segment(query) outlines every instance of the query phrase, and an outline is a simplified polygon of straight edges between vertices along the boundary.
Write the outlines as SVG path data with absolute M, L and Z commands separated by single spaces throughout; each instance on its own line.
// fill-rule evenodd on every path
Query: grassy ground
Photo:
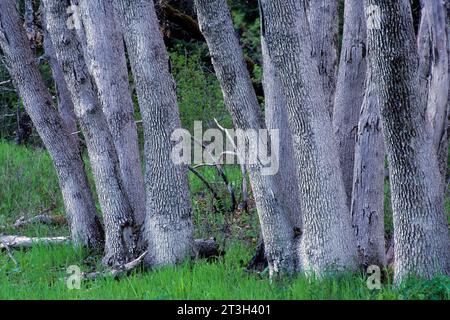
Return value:
M 299 277 L 270 284 L 266 273 L 260 274 L 246 271 L 243 266 L 250 258 L 254 250 L 258 232 L 258 221 L 254 208 L 248 213 L 238 211 L 233 214 L 213 213 L 211 196 L 197 178 L 190 174 L 191 188 L 197 236 L 202 237 L 215 236 L 226 251 L 226 255 L 213 262 L 203 261 L 187 262 L 180 266 L 147 272 L 138 269 L 131 276 L 116 280 L 111 278 L 81 282 L 81 290 L 69 290 L 67 286 L 67 268 L 72 265 L 79 266 L 82 271 L 90 271 L 99 267 L 99 257 L 90 257 L 82 250 L 66 245 L 45 247 L 39 246 L 27 251 L 17 251 L 13 253 L 18 265 L 5 253 L 0 253 L 0 299 L 208 299 L 450 299 L 450 280 L 446 277 L 438 277 L 432 281 L 410 280 L 399 288 L 392 288 L 389 275 L 384 282 L 381 290 L 368 290 L 364 276 L 351 274 L 319 280 Z M 22 215 L 32 216 L 52 206 L 51 214 L 64 216 L 64 211 L 55 173 L 47 152 L 19 147 L 0 141 L 0 225 L 9 225 Z M 18 230 L 5 229 L 0 232 L 39 236 L 68 235 L 67 225 L 56 226 L 34 225 Z M 222 182 L 209 167 L 201 171 L 223 197 L 225 207 L 229 206 L 229 201 Z M 228 167 L 226 171 L 240 198 L 240 168 Z M 392 220 L 388 216 L 387 225 Z

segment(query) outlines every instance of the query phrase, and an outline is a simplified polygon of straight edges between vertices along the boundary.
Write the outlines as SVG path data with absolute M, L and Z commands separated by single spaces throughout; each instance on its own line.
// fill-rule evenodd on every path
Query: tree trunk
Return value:
M 306 5 L 307 15 L 311 32 L 312 55 L 316 60 L 323 89 L 328 104 L 330 117 L 332 117 L 336 84 L 338 57 L 339 25 L 339 0 L 306 0 Z
M 136 237 L 137 229 L 133 217 L 133 213 L 121 178 L 118 159 L 106 119 L 102 111 L 83 57 L 82 49 L 74 30 L 67 28 L 66 23 L 68 16 L 66 9 L 69 4 L 69 0 L 44 0 L 47 27 L 59 62 L 62 67 L 65 79 L 74 101 L 75 111 L 85 138 L 101 206 L 104 217 L 106 233 L 106 245 L 104 263 L 108 265 L 122 265 L 135 257 L 136 251 Z
M 261 0 L 263 35 L 266 40 L 269 54 L 279 74 L 282 85 L 288 113 L 289 125 L 293 138 L 294 149 L 299 185 L 304 230 L 301 245 L 302 262 L 305 269 L 321 274 L 325 273 L 329 268 L 339 269 L 356 267 L 356 249 L 349 211 L 345 199 L 345 192 L 330 118 L 328 112 L 328 105 L 326 96 L 320 88 L 321 79 L 312 56 L 310 33 L 306 19 L 304 2 L 292 0 Z
M 302 230 L 302 219 L 300 209 L 299 186 L 296 174 L 292 136 L 289 128 L 285 100 L 278 75 L 268 53 L 267 45 L 263 36 L 261 40 L 263 61 L 263 80 L 265 103 L 265 122 L 268 130 L 278 130 L 280 143 L 278 159 L 279 170 L 275 177 L 277 181 L 279 198 L 286 212 L 290 218 L 293 227 L 297 230 Z
M 355 144 L 356 134 L 358 130 L 358 122 L 364 97 L 364 85 L 366 74 L 366 30 L 364 16 L 364 6 L 362 0 L 346 0 L 345 3 L 343 41 L 341 51 L 336 95 L 334 104 L 333 121 L 333 127 L 336 137 L 340 162 L 347 199 L 347 205 L 350 207 L 353 183 L 353 175 L 355 152 Z
M 386 266 L 386 253 L 384 235 L 384 147 L 376 85 L 369 70 L 366 80 L 366 90 L 364 99 L 361 110 L 361 114 L 356 138 L 353 189 L 353 193 L 351 205 L 352 222 L 356 237 L 359 261 L 360 265 L 366 268 L 371 265 Z
M 215 71 L 221 85 L 225 103 L 232 116 L 235 127 L 244 131 L 250 129 L 258 131 L 265 128 L 255 92 L 252 85 L 245 63 L 242 50 L 236 37 L 230 12 L 226 0 L 196 0 L 197 15 L 202 32 L 207 42 Z M 266 255 L 268 259 L 271 276 L 294 272 L 296 268 L 296 262 L 294 242 L 295 235 L 290 218 L 284 209 L 284 205 L 278 198 L 279 192 L 275 175 L 264 175 L 263 166 L 258 160 L 258 164 L 246 164 L 260 220 Z M 249 149 L 237 151 L 248 154 Z M 259 148 L 268 146 L 258 145 Z
M 2 0 L 0 4 L 0 42 L 1 48 L 6 58 L 8 68 L 23 100 L 26 109 L 52 158 L 58 177 L 70 226 L 71 236 L 75 243 L 99 250 L 102 246 L 102 228 L 97 215 L 94 202 L 89 187 L 84 169 L 83 162 L 79 153 L 68 133 L 60 116 L 53 106 L 51 97 L 45 85 L 37 67 L 18 12 L 16 8 L 16 0 Z
M 50 37 L 45 27 L 45 12 L 41 7 L 42 26 L 43 24 L 44 44 L 45 56 L 49 63 L 52 70 L 53 79 L 57 94 L 58 106 L 58 110 L 67 130 L 74 142 L 74 146 L 79 147 L 77 129 L 76 117 L 74 113 L 74 107 L 71 96 L 66 84 L 62 70 L 58 63 Z
M 95 82 L 104 114 L 105 114 L 118 156 L 124 186 L 134 213 L 136 222 L 139 226 L 143 225 L 145 214 L 145 192 L 138 143 L 137 130 L 134 117 L 134 109 L 129 82 L 123 39 L 119 24 L 115 17 L 112 0 L 81 0 L 79 5 L 84 29 L 83 31 L 86 38 L 85 57 L 89 70 Z
M 395 256 L 395 283 L 399 283 L 410 275 L 430 278 L 439 273 L 450 274 L 450 241 L 444 207 L 444 199 L 441 190 L 443 182 L 440 175 L 437 156 L 434 150 L 432 135 L 427 131 L 426 116 L 426 102 L 418 95 L 420 82 L 418 74 L 418 56 L 410 6 L 408 0 L 365 0 L 366 13 L 380 14 L 380 29 L 368 22 L 368 42 L 370 67 L 373 73 L 373 79 L 377 84 L 385 142 L 389 162 L 394 226 Z
M 448 148 L 448 136 L 447 132 L 448 120 L 448 116 L 447 112 L 449 100 L 449 60 L 447 30 L 446 12 L 443 2 L 439 1 L 424 1 L 422 11 L 422 15 L 418 37 L 419 69 L 421 80 L 422 95 L 427 102 L 427 119 L 433 133 L 433 143 L 438 155 L 441 173 L 445 181 L 447 168 Z
M 176 99 L 175 83 L 169 71 L 169 65 L 168 56 L 156 16 L 153 2 L 149 0 L 121 0 L 115 2 L 123 20 L 126 45 L 131 64 L 144 126 L 145 144 L 147 207 L 145 226 L 145 236 L 148 243 L 149 252 L 145 261 L 148 266 L 154 267 L 179 263 L 184 259 L 191 256 L 193 249 L 193 229 L 192 214 L 186 166 L 175 164 L 170 157 L 175 142 L 170 140 L 174 130 L 181 127 L 179 112 Z

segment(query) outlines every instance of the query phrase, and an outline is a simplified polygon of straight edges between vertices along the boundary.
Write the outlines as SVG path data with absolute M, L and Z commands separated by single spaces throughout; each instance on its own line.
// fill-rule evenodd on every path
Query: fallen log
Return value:
M 0 249 L 12 249 L 29 248 L 34 245 L 41 244 L 47 245 L 54 244 L 63 244 L 70 243 L 70 238 L 62 236 L 58 237 L 30 237 L 14 235 L 5 235 L 0 237 Z M 211 238 L 207 239 L 198 239 L 194 240 L 194 258 L 207 258 L 218 257 L 224 254 L 224 252 L 219 250 L 219 246 L 217 243 L 215 238 Z M 133 261 L 124 266 L 134 266 Z
M 52 244 L 62 244 L 70 242 L 70 238 L 61 236 L 62 237 L 31 237 L 11 235 L 7 235 L 5 236 L 0 236 L 0 249 L 2 250 L 8 248 L 12 249 L 25 248 L 29 248 L 34 245 L 41 244 L 47 245 Z

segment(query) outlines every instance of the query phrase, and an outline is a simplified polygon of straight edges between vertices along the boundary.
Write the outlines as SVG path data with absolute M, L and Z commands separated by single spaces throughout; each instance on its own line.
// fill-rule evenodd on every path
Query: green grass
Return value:
M 450 280 L 446 277 L 439 277 L 432 281 L 414 280 L 407 281 L 401 288 L 393 288 L 387 279 L 380 290 L 368 290 L 364 275 L 349 274 L 321 279 L 298 277 L 271 284 L 266 274 L 245 271 L 244 265 L 252 256 L 259 231 L 257 213 L 252 205 L 249 213 L 239 212 L 232 214 L 212 211 L 212 198 L 202 183 L 191 173 L 189 177 L 193 204 L 197 237 L 216 237 L 227 253 L 215 262 L 200 260 L 186 262 L 179 266 L 150 271 L 137 270 L 132 274 L 119 280 L 108 278 L 82 282 L 80 290 L 69 290 L 66 284 L 68 266 L 77 265 L 86 273 L 100 267 L 100 257 L 88 257 L 86 253 L 69 245 L 51 246 L 38 246 L 26 251 L 13 251 L 17 264 L 5 253 L 0 253 L 0 299 L 450 299 Z M 24 215 L 32 216 L 55 203 L 56 207 L 50 214 L 63 215 L 64 210 L 56 176 L 50 158 L 44 150 L 16 146 L 0 140 L 0 177 L 2 184 L 0 191 L 0 225 L 12 224 L 18 217 Z M 31 236 L 68 235 L 67 227 L 55 227 L 35 225 L 18 230 L 0 230 L 5 233 L 18 233 Z M 201 172 L 218 191 L 227 208 L 229 199 L 222 181 L 213 168 L 202 168 Z M 241 173 L 238 167 L 231 166 L 225 168 L 228 177 L 236 190 L 237 197 L 240 198 Z M 93 178 L 89 172 L 91 184 Z
M 5 255 L 0 256 L 0 299 L 365 299 L 449 299 L 450 280 L 443 276 L 432 281 L 411 280 L 399 289 L 394 289 L 389 285 L 383 285 L 381 290 L 369 290 L 366 285 L 366 281 L 362 276 L 344 275 L 337 278 L 327 278 L 320 280 L 300 277 L 277 282 L 271 284 L 268 279 L 257 274 L 245 272 L 239 261 L 249 259 L 252 249 L 239 241 L 228 248 L 227 256 L 215 262 L 199 261 L 185 263 L 179 266 L 146 272 L 142 270 L 135 271 L 132 275 L 117 280 L 109 278 L 81 282 L 81 289 L 69 290 L 66 284 L 68 275 L 66 271 L 69 265 L 79 265 L 83 271 L 89 271 L 84 262 L 86 257 L 82 251 L 69 246 L 47 247 L 36 247 L 26 252 L 16 252 L 15 257 L 18 262 L 19 268 Z

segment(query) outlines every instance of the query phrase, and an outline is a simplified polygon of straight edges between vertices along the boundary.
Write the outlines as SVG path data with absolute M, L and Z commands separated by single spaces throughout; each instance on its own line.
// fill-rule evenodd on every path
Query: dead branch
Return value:
M 223 209 L 222 203 L 220 198 L 217 192 L 216 191 L 201 173 L 197 171 L 194 167 L 188 166 L 188 168 L 193 174 L 197 176 L 210 191 L 214 199 L 218 202 L 220 207 L 219 209 Z M 213 209 L 217 210 L 217 209 L 213 202 Z
M 217 119 L 214 119 L 215 122 L 219 129 L 220 129 L 226 134 L 227 138 L 233 146 L 236 151 L 236 154 L 238 157 L 241 168 L 242 178 L 242 191 L 243 199 L 239 206 L 239 209 L 248 212 L 248 201 L 247 182 L 247 178 L 246 171 L 247 173 L 245 162 L 245 157 L 237 147 L 232 136 L 229 133 L 227 129 L 221 126 Z
M 16 267 L 18 267 L 18 263 L 16 259 L 14 257 L 11 251 L 11 250 L 8 245 L 4 244 L 3 243 L 4 248 L 7 254 L 14 263 Z
M 83 278 L 89 280 L 95 280 L 99 278 L 109 277 L 118 278 L 123 275 L 127 274 L 140 265 L 144 258 L 147 253 L 147 251 L 143 252 L 139 257 L 132 261 L 119 267 L 117 267 L 113 269 L 109 269 L 105 271 L 99 272 L 83 273 Z
M 234 212 L 236 208 L 236 198 L 232 184 L 231 184 L 226 175 L 222 167 L 219 163 L 220 158 L 222 155 L 212 164 L 205 164 L 197 165 L 193 168 L 195 169 L 202 166 L 215 166 L 217 172 L 224 182 L 226 186 L 227 190 L 230 195 L 231 203 L 230 212 Z M 203 150 L 208 150 L 205 145 L 200 141 L 199 141 L 193 137 L 192 138 L 193 142 L 196 143 L 201 146 Z M 212 160 L 215 157 L 208 151 L 209 154 Z
M 5 229 L 9 228 L 13 229 L 17 229 L 30 224 L 39 223 L 50 225 L 66 224 L 67 222 L 65 218 L 60 216 L 53 216 L 46 213 L 50 212 L 56 208 L 56 204 L 52 204 L 50 207 L 42 211 L 36 216 L 30 218 L 26 218 L 26 216 L 22 216 L 15 221 L 11 226 L 0 226 L 0 229 Z

